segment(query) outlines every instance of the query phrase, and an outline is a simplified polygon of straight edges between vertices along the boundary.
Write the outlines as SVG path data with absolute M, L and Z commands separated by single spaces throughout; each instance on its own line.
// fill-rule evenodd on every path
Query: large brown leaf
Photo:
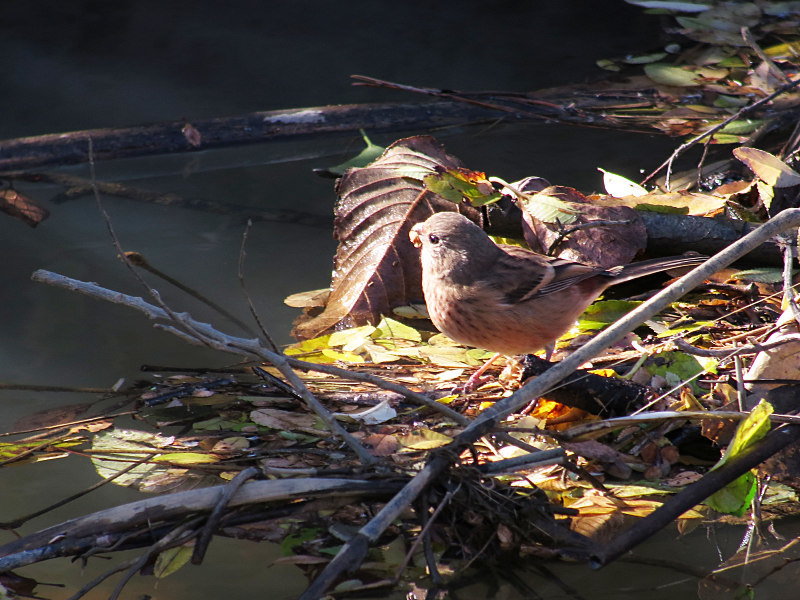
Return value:
M 410 228 L 435 212 L 458 210 L 477 221 L 480 213 L 470 207 L 455 204 L 427 190 L 421 180 L 428 174 L 460 166 L 458 160 L 446 154 L 442 146 L 429 136 L 418 136 L 396 141 L 377 159 L 367 167 L 349 169 L 336 185 L 339 201 L 335 210 L 334 236 L 339 242 L 334 264 L 330 295 L 322 313 L 312 319 L 300 317 L 292 333 L 297 339 L 306 339 L 324 334 L 338 328 L 377 323 L 381 315 L 390 313 L 392 308 L 422 299 L 420 260 L 408 237 Z

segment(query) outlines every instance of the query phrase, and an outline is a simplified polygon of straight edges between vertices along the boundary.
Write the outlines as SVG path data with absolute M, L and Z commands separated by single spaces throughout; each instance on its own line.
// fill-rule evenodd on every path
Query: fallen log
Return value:
M 372 132 L 428 129 L 498 119 L 498 112 L 488 108 L 453 102 L 434 102 L 428 103 L 357 104 L 324 106 L 259 112 L 242 115 L 189 121 L 183 120 L 122 128 L 106 128 L 51 134 L 0 141 L 0 171 L 27 170 L 57 165 L 84 163 L 89 162 L 89 138 L 92 142 L 92 156 L 95 161 L 150 155 L 191 152 L 283 139 L 334 133 L 349 133 L 364 129 Z

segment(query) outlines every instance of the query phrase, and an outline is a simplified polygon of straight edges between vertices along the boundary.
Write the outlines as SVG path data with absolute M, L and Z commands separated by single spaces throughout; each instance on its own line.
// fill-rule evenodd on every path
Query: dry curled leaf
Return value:
M 429 136 L 417 136 L 395 142 L 375 161 L 366 167 L 349 169 L 336 185 L 339 201 L 335 210 L 334 237 L 340 242 L 335 257 L 330 296 L 322 313 L 312 318 L 301 318 L 296 324 L 292 334 L 299 339 L 313 338 L 336 329 L 378 322 L 381 315 L 391 314 L 392 308 L 421 300 L 421 272 L 418 255 L 408 237 L 410 228 L 435 212 L 450 210 L 459 210 L 475 221 L 479 218 L 476 210 L 444 199 L 427 189 L 422 181 L 426 176 L 460 166 L 456 159 L 446 154 L 442 146 Z
M 531 200 L 535 201 L 542 197 L 551 197 L 571 209 L 576 217 L 567 225 L 561 220 L 557 223 L 547 223 L 533 216 L 529 210 L 523 209 L 523 229 L 526 240 L 532 249 L 545 253 L 555 244 L 555 254 L 562 258 L 605 267 L 629 263 L 646 245 L 646 229 L 640 216 L 635 210 L 625 206 L 598 206 L 590 203 L 585 196 L 573 188 L 558 186 L 552 186 L 537 193 Z M 568 235 L 559 240 L 563 233 L 568 231 Z M 586 227 L 573 230 L 577 225 Z

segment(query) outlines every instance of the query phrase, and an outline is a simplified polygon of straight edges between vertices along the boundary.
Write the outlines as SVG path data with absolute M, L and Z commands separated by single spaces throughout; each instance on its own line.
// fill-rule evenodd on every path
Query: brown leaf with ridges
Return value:
M 349 169 L 337 184 L 337 193 L 340 198 L 335 210 L 334 236 L 339 242 L 334 264 L 330 295 L 323 312 L 314 318 L 297 321 L 292 334 L 299 339 L 306 339 L 325 334 L 335 329 L 377 323 L 381 315 L 390 313 L 392 308 L 422 299 L 419 258 L 408 237 L 411 227 L 437 211 L 459 210 L 477 222 L 479 213 L 473 208 L 448 201 L 426 189 L 421 179 L 439 169 L 454 169 L 460 165 L 456 159 L 446 154 L 442 146 L 429 136 L 416 136 L 395 142 L 377 159 L 367 167 Z

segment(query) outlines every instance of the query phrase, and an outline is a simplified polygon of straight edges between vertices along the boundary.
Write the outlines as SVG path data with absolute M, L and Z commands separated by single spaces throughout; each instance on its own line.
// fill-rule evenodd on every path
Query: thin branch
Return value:
M 135 297 L 106 289 L 93 283 L 83 282 L 43 270 L 38 270 L 31 275 L 33 280 L 80 292 L 90 296 L 130 307 L 140 311 L 149 319 L 176 323 L 181 329 L 168 325 L 161 325 L 162 328 L 193 343 L 199 342 L 213 349 L 239 354 L 271 363 L 282 373 L 292 387 L 300 394 L 304 401 L 323 421 L 332 433 L 347 443 L 365 464 L 372 464 L 377 460 L 354 438 L 341 425 L 330 412 L 316 398 L 292 369 L 286 357 L 267 349 L 256 339 L 239 338 L 223 334 L 208 324 L 194 320 L 188 313 L 175 313 L 162 306 L 156 306 L 145 301 L 140 297 Z
M 800 84 L 800 78 L 779 87 L 776 91 L 763 98 L 744 107 L 726 119 L 686 142 L 682 144 L 672 153 L 668 159 L 646 177 L 641 183 L 644 184 L 650 180 L 662 170 L 667 167 L 665 182 L 665 187 L 669 192 L 670 186 L 670 177 L 674 160 L 681 154 L 701 141 L 711 136 L 722 129 L 730 123 L 742 118 L 746 114 L 770 102 L 777 97 L 789 91 Z
M 250 311 L 251 315 L 258 326 L 261 333 L 273 352 L 279 352 L 278 347 L 269 333 L 263 324 L 257 311 L 256 310 L 251 297 L 247 289 L 246 282 L 244 275 L 244 264 L 246 256 L 246 245 L 249 231 L 252 226 L 252 220 L 248 219 L 242 238 L 237 266 L 237 274 L 242 292 L 244 295 Z

